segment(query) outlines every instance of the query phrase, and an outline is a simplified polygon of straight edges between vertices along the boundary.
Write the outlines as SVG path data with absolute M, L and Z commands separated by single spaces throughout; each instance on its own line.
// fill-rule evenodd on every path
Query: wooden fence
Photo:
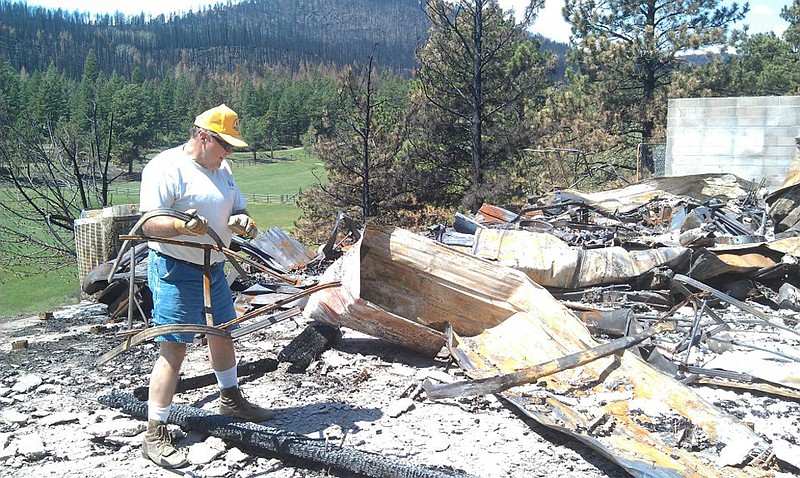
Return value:
M 299 197 L 299 193 L 287 194 L 268 194 L 242 193 L 249 204 L 278 204 L 295 203 Z M 108 191 L 112 194 L 128 196 L 135 196 L 137 199 L 139 194 L 138 190 L 125 187 L 111 187 Z
M 280 194 L 282 195 L 267 194 L 243 193 L 244 197 L 247 199 L 248 203 L 277 204 L 295 203 L 300 195 L 296 193 L 292 194 Z

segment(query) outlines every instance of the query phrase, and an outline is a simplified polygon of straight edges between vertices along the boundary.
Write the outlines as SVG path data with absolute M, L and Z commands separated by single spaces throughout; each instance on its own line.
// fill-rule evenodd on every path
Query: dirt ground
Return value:
M 357 450 L 447 476 L 506 477 L 629 477 L 624 470 L 581 443 L 545 427 L 516 412 L 514 407 L 495 396 L 430 401 L 419 388 L 424 378 L 461 379 L 465 377 L 443 357 L 431 359 L 345 328 L 341 339 L 303 372 L 290 371 L 289 364 L 280 363 L 276 371 L 241 379 L 243 390 L 252 401 L 275 409 L 276 418 L 265 424 L 275 429 L 319 440 L 329 446 Z M 157 351 L 153 343 L 144 344 L 99 367 L 94 364 L 99 355 L 121 342 L 114 334 L 127 325 L 109 323 L 104 304 L 86 303 L 54 311 L 52 317 L 26 316 L 0 319 L 0 344 L 3 366 L 0 370 L 0 476 L 74 477 L 157 476 L 236 477 L 359 477 L 352 472 L 257 449 L 246 448 L 195 432 L 185 433 L 173 426 L 180 439 L 179 446 L 187 448 L 192 465 L 179 471 L 165 471 L 141 457 L 139 446 L 146 423 L 99 404 L 98 398 L 115 390 L 129 391 L 145 385 Z M 800 442 L 800 403 L 747 392 L 696 387 L 705 398 L 754 426 L 756 431 L 769 439 L 780 438 L 796 445 Z M 302 317 L 284 321 L 236 340 L 240 364 L 274 357 L 308 325 Z M 210 386 L 178 394 L 176 402 L 215 411 L 216 387 Z M 210 373 L 203 346 L 191 346 L 183 370 L 184 378 Z M 12 351 L 12 343 L 27 339 L 29 347 Z M 779 472 L 767 476 L 787 477 L 795 474 Z

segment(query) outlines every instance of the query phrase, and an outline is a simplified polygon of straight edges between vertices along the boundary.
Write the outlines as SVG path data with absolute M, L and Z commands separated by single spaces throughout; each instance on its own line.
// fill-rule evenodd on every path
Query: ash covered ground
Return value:
M 518 414 L 514 407 L 494 396 L 428 401 L 420 386 L 425 377 L 463 379 L 463 374 L 442 356 L 432 359 L 345 328 L 342 337 L 303 372 L 291 371 L 288 363 L 280 363 L 275 371 L 240 379 L 244 391 L 252 401 L 276 410 L 276 419 L 264 424 L 281 431 L 315 439 L 329 446 L 363 451 L 396 462 L 448 474 L 487 477 L 625 477 L 627 472 L 581 443 Z M 145 385 L 157 350 L 152 342 L 136 347 L 101 367 L 94 365 L 98 356 L 121 341 L 114 334 L 127 326 L 110 322 L 104 305 L 89 302 L 55 311 L 50 319 L 33 316 L 0 318 L 2 422 L 0 426 L 0 476 L 79 476 L 83 477 L 150 476 L 299 477 L 358 476 L 349 471 L 246 446 L 173 426 L 180 445 L 188 450 L 192 466 L 176 471 L 165 471 L 141 457 L 139 446 L 146 423 L 100 404 L 97 398 L 116 390 L 128 392 Z M 753 426 L 754 430 L 771 441 L 778 439 L 797 445 L 800 441 L 800 403 L 747 391 L 698 386 L 698 390 L 706 399 Z M 284 321 L 236 340 L 240 364 L 275 357 L 309 325 L 301 317 Z M 215 411 L 216 388 L 211 386 L 177 394 L 176 403 Z M 210 373 L 204 347 L 192 345 L 183 368 L 184 378 Z M 794 476 L 797 469 L 785 464 L 764 470 L 764 476 Z M 13 341 L 28 340 L 28 349 L 12 350 Z
M 430 402 L 419 389 L 422 379 L 444 373 L 465 378 L 443 359 L 430 359 L 378 339 L 345 329 L 341 338 L 304 372 L 289 372 L 290 365 L 282 362 L 274 372 L 239 379 L 249 400 L 274 409 L 277 417 L 264 425 L 327 442 L 330 447 L 345 447 L 377 454 L 391 460 L 450 473 L 487 477 L 513 476 L 606 477 L 628 476 L 625 472 L 585 446 L 516 414 L 514 409 L 493 396 Z M 125 328 L 124 323 L 110 324 L 104 305 L 87 303 L 54 311 L 52 319 L 33 316 L 0 318 L 2 359 L 0 390 L 3 406 L 0 428 L 0 476 L 75 476 L 88 477 L 143 476 L 309 477 L 354 476 L 352 472 L 236 445 L 192 431 L 178 442 L 188 449 L 193 465 L 177 471 L 164 471 L 141 456 L 139 446 L 146 423 L 100 405 L 97 398 L 114 390 L 129 391 L 145 385 L 157 352 L 154 344 L 148 343 L 124 353 L 101 368 L 94 365 L 98 356 L 120 342 L 114 333 Z M 303 319 L 287 320 L 237 340 L 239 363 L 277 356 L 307 326 Z M 178 394 L 175 402 L 215 411 L 216 388 L 211 386 Z M 204 347 L 192 345 L 182 371 L 185 378 L 210 372 Z M 28 339 L 29 348 L 11 351 L 11 342 Z

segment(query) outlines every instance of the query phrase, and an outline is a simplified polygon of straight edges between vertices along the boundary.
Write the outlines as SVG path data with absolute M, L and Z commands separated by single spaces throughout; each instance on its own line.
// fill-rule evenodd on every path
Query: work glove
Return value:
M 229 217 L 228 225 L 233 232 L 241 236 L 253 239 L 257 237 L 258 231 L 256 224 L 247 214 L 236 214 Z
M 208 230 L 208 223 L 207 219 L 200 215 L 197 215 L 197 209 L 190 209 L 184 212 L 190 216 L 190 219 L 186 221 L 179 219 L 174 219 L 173 226 L 179 234 L 189 235 L 193 235 L 197 236 L 206 234 Z

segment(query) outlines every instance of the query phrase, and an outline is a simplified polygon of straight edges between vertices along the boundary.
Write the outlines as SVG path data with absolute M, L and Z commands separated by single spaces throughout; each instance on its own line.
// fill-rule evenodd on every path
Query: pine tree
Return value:
M 94 51 L 90 49 L 85 58 L 82 78 L 76 90 L 70 99 L 70 117 L 79 138 L 83 138 L 87 142 L 93 134 L 92 127 L 94 123 L 93 119 L 97 112 L 97 93 L 100 74 L 99 63 Z
M 323 122 L 325 133 L 321 134 L 316 144 L 317 155 L 325 162 L 328 181 L 304 192 L 300 204 L 303 214 L 298 226 L 302 235 L 311 240 L 318 239 L 313 235 L 320 221 L 331 221 L 340 210 L 362 224 L 377 224 L 391 222 L 400 208 L 409 204 L 405 188 L 406 182 L 403 148 L 407 135 L 406 122 L 401 112 L 405 91 L 382 92 L 382 82 L 374 68 L 374 58 L 370 57 L 362 72 L 346 68 L 340 79 L 339 102 L 333 116 L 327 116 Z
M 437 0 L 429 3 L 427 13 L 433 24 L 429 39 L 418 54 L 421 95 L 417 97 L 421 110 L 416 122 L 422 134 L 415 139 L 425 182 L 421 192 L 429 200 L 446 204 L 458 203 L 475 210 L 487 199 L 500 200 L 515 193 L 508 189 L 516 161 L 524 148 L 529 147 L 534 139 L 526 119 L 526 111 L 541 106 L 537 101 L 547 85 L 546 74 L 551 59 L 541 51 L 537 40 L 530 38 L 526 29 L 542 2 L 530 2 L 524 21 L 517 23 L 510 12 L 504 12 L 495 1 L 467 0 L 452 2 Z
M 25 111 L 25 102 L 22 87 L 18 73 L 14 69 L 6 60 L 0 61 L 0 127 L 0 137 L 6 133 L 9 127 L 15 124 L 23 111 Z
M 31 106 L 34 117 L 40 118 L 45 126 L 50 129 L 56 128 L 61 120 L 68 116 L 67 106 L 68 104 L 68 80 L 64 75 L 57 71 L 54 63 L 51 64 L 42 76 L 32 97 L 32 101 Z
M 156 133 L 155 122 L 155 110 L 152 96 L 145 85 L 131 83 L 123 87 L 114 93 L 113 98 L 114 134 L 114 152 L 122 163 L 128 165 L 128 173 L 133 173 L 133 162 L 138 159 L 142 159 L 146 148 L 153 142 Z
M 596 107 L 594 127 L 611 134 L 623 146 L 632 150 L 637 143 L 649 143 L 664 137 L 666 124 L 667 94 L 678 70 L 685 64 L 683 54 L 725 44 L 729 41 L 728 27 L 745 17 L 747 6 L 741 7 L 735 3 L 724 7 L 721 0 L 566 0 L 563 13 L 572 25 L 573 46 L 569 60 L 578 68 L 573 77 L 573 82 L 582 84 L 581 94 L 586 95 Z M 607 149 L 618 145 L 612 144 L 595 146 Z M 579 116 L 581 110 L 570 112 Z
M 794 95 L 800 93 L 800 60 L 790 44 L 777 37 L 773 32 L 756 34 L 743 40 L 737 49 L 737 54 L 731 59 L 724 72 L 726 93 L 731 96 L 737 96 Z

